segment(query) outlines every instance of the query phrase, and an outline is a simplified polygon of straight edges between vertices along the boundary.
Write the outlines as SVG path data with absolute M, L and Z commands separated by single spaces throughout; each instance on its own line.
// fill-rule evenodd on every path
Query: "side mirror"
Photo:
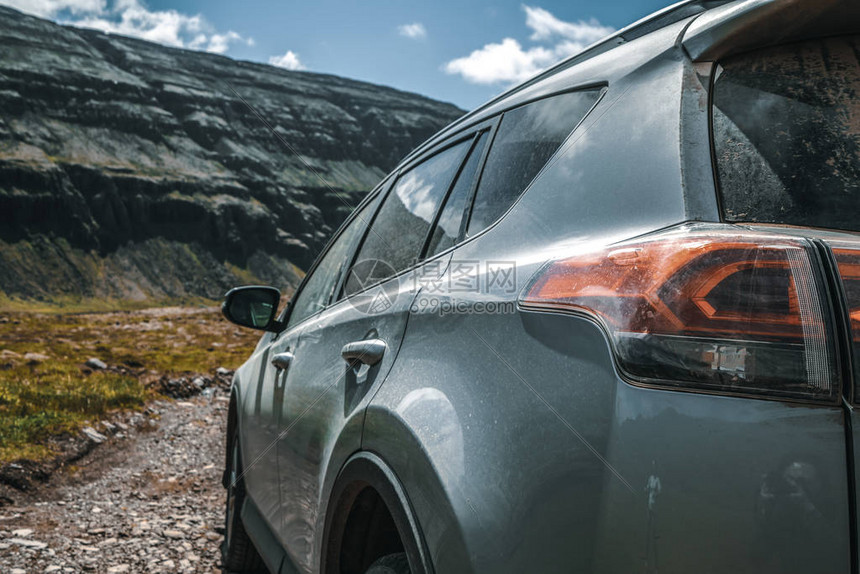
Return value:
M 276 317 L 280 300 L 280 291 L 276 288 L 265 286 L 244 286 L 232 289 L 227 293 L 221 307 L 222 313 L 226 319 L 240 326 L 278 333 L 283 331 L 284 325 L 277 321 Z

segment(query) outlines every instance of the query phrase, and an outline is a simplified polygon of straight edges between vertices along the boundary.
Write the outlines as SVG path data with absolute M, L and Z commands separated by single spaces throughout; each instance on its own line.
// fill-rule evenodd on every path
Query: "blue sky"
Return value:
M 221 53 L 234 58 L 271 63 L 287 68 L 329 73 L 386 85 L 436 98 L 470 109 L 583 46 L 668 4 L 668 0 L 494 0 L 478 2 L 390 0 L 316 0 L 309 2 L 190 0 L 0 0 L 3 4 L 58 21 L 146 38 L 166 44 Z

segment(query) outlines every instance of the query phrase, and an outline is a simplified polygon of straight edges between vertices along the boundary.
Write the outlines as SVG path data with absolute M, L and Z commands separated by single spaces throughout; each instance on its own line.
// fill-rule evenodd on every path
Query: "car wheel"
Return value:
M 398 553 L 385 556 L 379 559 L 371 565 L 365 574 L 410 574 L 411 572 L 406 554 L 404 553 Z
M 240 454 L 238 437 L 232 439 L 230 466 L 228 473 L 227 497 L 225 515 L 225 535 L 222 547 L 222 556 L 224 568 L 230 572 L 248 574 L 266 571 L 260 556 L 246 532 L 241 517 L 241 512 L 245 497 L 244 483 L 242 479 Z

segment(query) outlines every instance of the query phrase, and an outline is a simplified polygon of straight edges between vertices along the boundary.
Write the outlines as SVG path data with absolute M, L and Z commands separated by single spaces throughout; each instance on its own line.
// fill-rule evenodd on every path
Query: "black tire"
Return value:
M 227 470 L 228 481 L 227 488 L 227 499 L 225 513 L 225 529 L 224 540 L 222 544 L 222 560 L 224 568 L 227 572 L 239 574 L 252 574 L 268 572 L 257 550 L 248 536 L 241 518 L 241 512 L 245 497 L 244 482 L 241 477 L 241 461 L 238 437 L 232 437 L 230 466 Z
M 407 557 L 405 553 L 398 553 L 385 556 L 379 559 L 372 564 L 365 574 L 412 574 L 409 566 Z

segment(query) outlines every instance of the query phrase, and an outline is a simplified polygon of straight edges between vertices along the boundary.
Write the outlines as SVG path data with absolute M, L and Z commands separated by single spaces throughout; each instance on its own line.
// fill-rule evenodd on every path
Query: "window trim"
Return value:
M 328 253 L 336 241 L 341 237 L 345 230 L 356 218 L 360 212 L 378 196 L 386 194 L 387 190 L 391 185 L 394 172 L 387 176 L 370 192 L 358 204 L 340 226 L 318 255 L 298 286 L 281 314 L 279 322 L 288 323 L 293 310 L 293 303 L 302 293 L 310 277 L 314 274 L 322 260 Z M 344 275 L 344 268 L 342 264 L 338 280 L 324 307 L 304 318 L 294 325 L 290 326 L 281 333 L 285 333 L 293 330 L 327 309 L 334 304 L 334 296 L 337 292 Z M 366 225 L 368 229 L 380 206 L 377 206 Z M 365 229 L 356 245 L 360 245 L 367 230 Z M 278 333 L 271 340 L 275 340 L 282 335 Z M 350 253 L 349 261 L 354 254 Z
M 461 232 L 463 236 L 457 245 L 464 243 L 483 234 L 497 225 L 519 202 L 532 185 L 549 167 L 558 154 L 558 152 L 580 127 L 591 115 L 604 98 L 609 88 L 606 81 L 584 85 L 580 87 L 564 89 L 531 99 L 506 109 L 499 114 L 496 126 L 481 163 L 468 208 L 468 217 L 464 219 L 463 226 Z M 507 113 L 543 100 L 560 96 L 570 93 L 585 92 L 588 91 L 598 91 L 597 97 L 592 105 L 573 127 L 555 151 L 504 212 L 489 224 L 473 235 L 465 236 L 471 221 L 474 203 L 489 153 L 495 143 L 497 129 Z
M 466 201 L 466 207 L 464 212 L 464 216 L 461 222 L 457 240 L 455 246 L 463 242 L 467 239 L 467 231 L 472 215 L 475 198 L 482 178 L 485 165 L 488 157 L 496 138 L 499 127 L 507 110 L 497 116 L 486 146 L 482 153 L 482 157 L 476 172 L 473 183 Z
M 599 91 L 597 99 L 577 123 L 559 147 L 560 150 L 600 104 L 608 91 L 610 85 L 605 81 L 597 81 L 540 95 L 504 109 L 492 116 L 483 118 L 466 126 L 394 169 L 354 210 L 319 256 L 292 297 L 297 297 L 306 281 L 337 238 L 359 210 L 376 195 L 380 195 L 380 201 L 349 258 L 348 263 L 342 270 L 340 278 L 326 307 L 301 321 L 297 326 L 327 309 L 381 284 L 410 272 L 427 262 L 440 258 L 467 243 L 483 235 L 498 224 L 519 202 L 531 186 L 553 162 L 558 149 L 503 214 L 489 225 L 472 236 L 464 235 L 470 220 L 475 197 L 489 153 L 493 145 L 498 127 L 505 113 L 542 100 L 570 93 L 593 90 Z M 469 195 L 457 243 L 427 259 L 426 254 L 427 244 L 449 195 L 456 182 L 456 176 L 452 181 L 428 231 L 416 262 L 391 276 L 368 286 L 361 291 L 345 296 L 344 291 L 346 279 L 383 204 L 403 174 L 451 147 L 471 138 L 475 141 L 478 134 L 489 129 L 489 139 L 484 149 Z M 457 173 L 459 175 L 468 159 L 467 153 Z M 284 321 L 290 320 L 285 311 Z
M 360 232 L 351 249 L 347 252 L 346 256 L 341 264 L 336 281 L 334 284 L 325 307 L 322 311 L 334 305 L 339 301 L 338 294 L 350 268 L 347 263 L 353 260 L 363 242 L 365 236 L 382 204 L 383 200 L 387 195 L 388 191 L 393 185 L 393 180 L 386 183 L 386 185 L 378 194 L 379 200 L 365 224 L 365 228 Z M 364 206 L 355 208 L 356 218 L 359 210 L 364 208 Z M 371 201 L 377 201 L 375 195 Z M 350 223 L 351 221 L 355 218 L 350 218 Z
M 464 225 L 471 213 L 471 202 L 485 161 L 499 124 L 500 116 L 497 116 L 478 126 L 472 135 L 472 142 L 468 151 L 454 177 L 450 183 L 434 216 L 420 252 L 418 261 L 422 262 L 428 259 L 427 252 L 431 241 L 451 194 L 482 135 L 487 133 L 487 141 L 481 153 L 476 170 L 466 196 L 466 200 L 457 236 L 453 245 L 430 257 L 432 259 L 456 246 L 462 241 Z
M 714 115 L 713 111 L 714 103 L 714 94 L 718 72 L 720 68 L 720 62 L 715 60 L 710 62 L 710 67 L 707 88 L 707 112 L 708 134 L 709 151 L 714 188 L 718 219 L 721 223 L 725 223 L 723 204 L 721 190 L 721 184 L 718 171 L 717 156 L 714 125 Z
M 423 156 L 426 150 L 434 149 L 437 144 L 455 137 L 459 134 L 465 133 L 486 122 L 499 117 L 506 112 L 542 99 L 569 92 L 597 89 L 607 89 L 610 83 L 606 78 L 601 80 L 589 80 L 571 87 L 559 88 L 554 91 L 544 93 L 535 89 L 537 93 L 520 101 L 516 101 L 521 94 L 504 94 L 494 101 L 494 106 L 498 106 L 498 109 L 488 110 L 482 110 L 482 114 L 476 114 L 474 118 L 469 117 L 471 112 L 459 120 L 456 120 L 432 136 L 406 155 L 403 160 L 411 162 L 413 157 Z M 462 126 L 454 126 L 465 119 L 471 120 Z M 453 126 L 457 129 L 449 134 L 445 133 Z M 515 100 L 515 103 L 504 103 L 509 99 Z M 444 137 L 444 139 L 437 141 L 438 137 Z M 544 87 L 540 90 L 545 90 L 550 88 Z
M 500 116 L 489 118 L 453 135 L 447 139 L 396 169 L 390 176 L 391 183 L 384 192 L 380 202 L 349 261 L 347 272 L 342 275 L 340 283 L 336 288 L 336 296 L 332 298 L 331 306 L 350 298 L 390 280 L 401 276 L 417 268 L 425 262 L 425 252 L 436 223 L 448 197 L 474 146 L 478 135 L 487 129 L 494 130 L 498 123 Z M 392 276 L 376 282 L 348 296 L 344 295 L 344 290 L 346 279 L 355 262 L 383 204 L 396 186 L 402 175 L 450 148 L 469 140 L 473 139 L 469 149 L 461 162 L 456 174 L 450 183 L 436 212 L 423 242 L 422 247 L 414 263 L 397 272 Z M 459 246 L 459 241 L 446 250 L 434 255 L 431 260 Z M 480 173 L 487 155 L 483 153 L 478 169 Z M 486 147 L 485 152 L 490 148 Z
M 418 261 L 423 261 L 426 257 L 429 245 L 436 230 L 442 213 L 446 206 L 449 198 L 473 152 L 480 138 L 484 131 L 477 131 L 472 136 L 472 140 L 466 153 L 457 170 L 444 193 L 439 204 L 439 206 L 432 219 L 418 255 Z M 454 242 L 459 238 L 459 230 L 458 235 Z M 473 183 L 475 178 L 473 174 Z M 482 156 L 479 161 L 483 160 Z

